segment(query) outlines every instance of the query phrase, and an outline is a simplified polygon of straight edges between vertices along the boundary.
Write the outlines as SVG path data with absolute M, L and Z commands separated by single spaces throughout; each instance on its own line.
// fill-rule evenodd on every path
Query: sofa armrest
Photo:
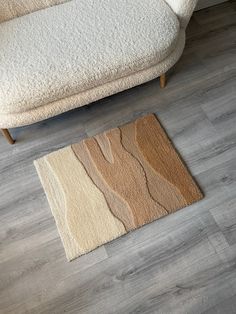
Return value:
M 180 22 L 182 28 L 186 28 L 187 25 L 193 12 L 198 0 L 165 0 L 166 2 L 171 8 L 177 16 Z

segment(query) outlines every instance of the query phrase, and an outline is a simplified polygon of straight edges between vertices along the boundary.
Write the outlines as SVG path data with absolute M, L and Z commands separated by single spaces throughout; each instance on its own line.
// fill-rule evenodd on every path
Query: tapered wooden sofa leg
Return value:
M 166 74 L 165 73 L 161 75 L 160 78 L 160 87 L 163 88 L 166 86 Z
M 15 143 L 15 139 L 14 141 L 9 131 L 7 130 L 9 129 L 1 129 L 1 131 L 3 135 L 8 142 L 8 143 L 12 145 L 13 144 Z

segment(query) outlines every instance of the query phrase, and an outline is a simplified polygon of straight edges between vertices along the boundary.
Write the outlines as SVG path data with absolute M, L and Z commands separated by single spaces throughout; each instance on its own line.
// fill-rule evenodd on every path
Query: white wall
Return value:
M 195 10 L 198 10 L 208 7 L 221 3 L 228 1 L 226 0 L 199 0 Z

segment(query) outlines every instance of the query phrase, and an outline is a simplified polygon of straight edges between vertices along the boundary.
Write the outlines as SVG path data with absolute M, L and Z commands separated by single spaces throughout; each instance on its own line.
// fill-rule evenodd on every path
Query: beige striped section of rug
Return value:
M 52 153 L 36 161 L 35 165 L 52 211 L 65 249 L 67 258 L 71 260 L 92 250 L 99 246 L 143 225 L 177 210 L 201 199 L 202 194 L 163 130 L 156 117 L 151 114 L 118 128 L 113 129 L 91 138 Z

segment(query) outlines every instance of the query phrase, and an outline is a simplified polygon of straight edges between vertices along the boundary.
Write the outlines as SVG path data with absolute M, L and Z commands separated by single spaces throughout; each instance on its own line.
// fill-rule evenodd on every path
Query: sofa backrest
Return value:
M 11 19 L 24 15 L 31 13 L 38 10 L 43 9 L 48 7 L 66 2 L 71 0 L 0 0 L 0 23 L 4 22 Z
M 182 28 L 186 28 L 187 25 L 191 16 L 198 1 L 199 0 L 165 0 L 170 7 L 171 7 L 174 12 L 178 17 Z

